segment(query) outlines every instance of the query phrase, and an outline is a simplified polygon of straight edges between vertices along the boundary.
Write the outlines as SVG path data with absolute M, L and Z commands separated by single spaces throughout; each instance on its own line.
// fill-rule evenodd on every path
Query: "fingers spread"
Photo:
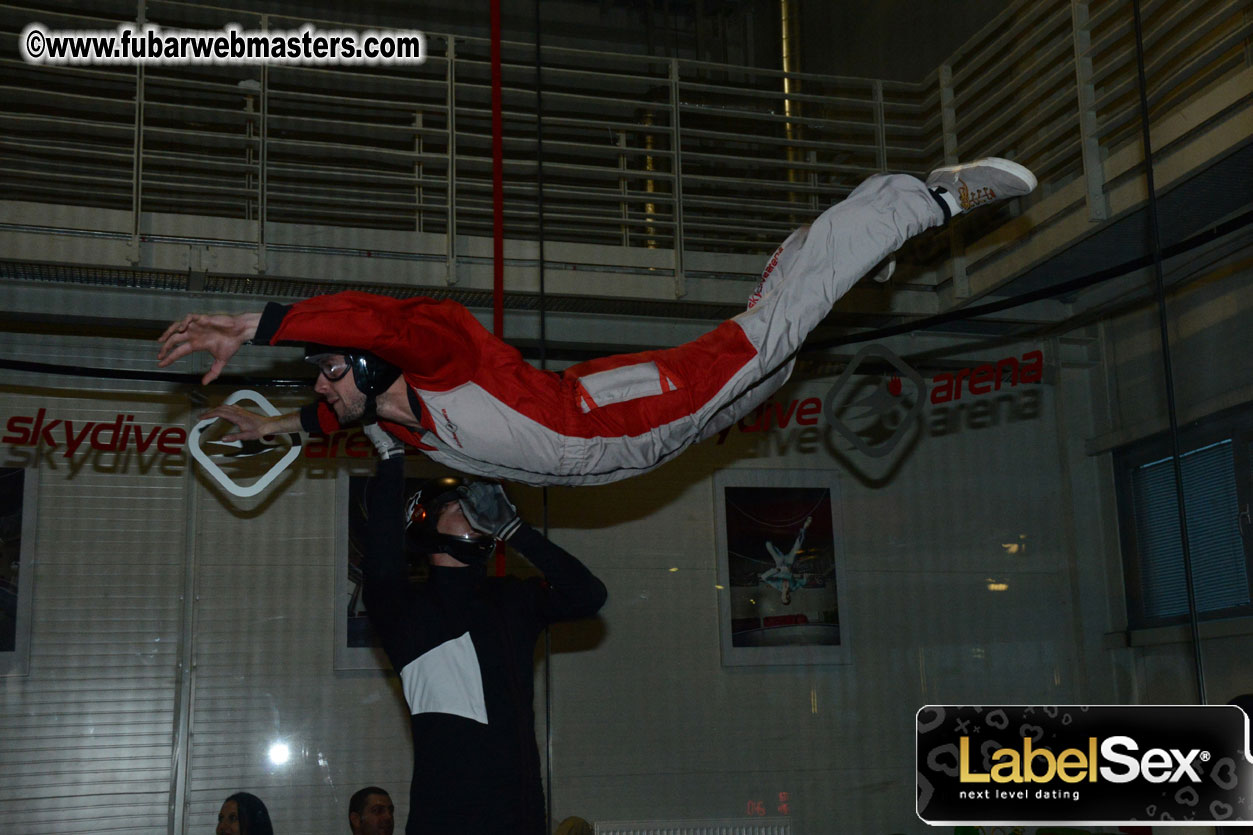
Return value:
M 206 385 L 219 376 L 226 363 L 225 359 L 216 359 L 209 370 L 202 379 L 202 384 Z
M 171 337 L 175 333 L 186 329 L 189 316 L 183 319 L 172 323 L 163 333 L 157 340 L 163 342 Z
M 208 410 L 201 415 L 201 419 L 214 418 L 225 419 L 234 422 L 237 408 L 232 405 L 227 405 L 223 404 Z
M 159 354 L 158 367 L 166 367 L 184 356 L 193 352 L 193 348 L 187 342 L 183 343 L 171 348 L 167 346 L 167 350 L 162 351 L 163 356 Z

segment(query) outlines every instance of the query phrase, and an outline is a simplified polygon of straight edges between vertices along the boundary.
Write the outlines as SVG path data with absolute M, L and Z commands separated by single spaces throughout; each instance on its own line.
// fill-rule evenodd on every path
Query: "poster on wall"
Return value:
M 340 530 L 336 533 L 339 547 L 335 596 L 335 670 L 375 670 L 390 671 L 391 667 L 370 622 L 363 597 L 361 566 L 365 545 L 368 520 L 364 492 L 370 477 L 353 475 L 341 471 L 339 475 L 337 504 Z M 427 575 L 427 562 L 406 542 L 406 555 L 410 568 L 410 583 L 423 582 Z M 405 478 L 405 496 L 412 495 L 428 478 Z
M 29 668 L 29 649 L 34 570 L 33 558 L 34 548 L 36 471 L 24 468 L 0 467 L 0 675 L 27 675 Z
M 836 519 L 837 486 L 834 474 L 800 470 L 723 470 L 715 475 L 716 538 L 722 662 L 725 666 L 850 663 L 847 623 L 842 620 L 843 570 Z

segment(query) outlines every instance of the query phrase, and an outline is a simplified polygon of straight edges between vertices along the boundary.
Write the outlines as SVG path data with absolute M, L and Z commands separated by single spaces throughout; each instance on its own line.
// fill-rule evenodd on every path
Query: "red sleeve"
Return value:
M 337 416 L 332 408 L 323 400 L 319 399 L 315 405 L 316 411 L 316 423 L 322 434 L 332 434 L 341 428 Z
M 316 297 L 294 304 L 287 310 L 270 342 L 309 342 L 368 350 L 401 368 L 411 382 L 421 388 L 444 391 L 470 380 L 479 361 L 479 343 L 491 336 L 462 305 L 452 301 L 438 301 L 425 297 L 399 299 L 356 291 L 344 292 Z

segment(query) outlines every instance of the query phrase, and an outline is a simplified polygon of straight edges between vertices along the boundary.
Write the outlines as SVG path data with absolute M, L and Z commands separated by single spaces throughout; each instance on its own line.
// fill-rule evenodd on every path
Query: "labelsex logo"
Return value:
M 1193 764 L 1195 760 L 1208 761 L 1209 753 L 1199 749 L 1191 749 L 1185 754 L 1180 749 L 1151 748 L 1136 758 L 1127 754 L 1139 750 L 1139 744 L 1129 736 L 1117 735 L 1106 739 L 1098 745 L 1097 736 L 1088 737 L 1087 751 L 1072 747 L 1055 754 L 1046 748 L 1033 748 L 1031 738 L 1023 738 L 1021 753 L 1012 748 L 1003 748 L 992 754 L 991 759 L 998 763 L 987 773 L 972 771 L 969 764 L 969 737 L 960 737 L 960 779 L 962 783 L 1048 783 L 1055 777 L 1066 783 L 1096 782 L 1098 777 L 1116 783 L 1129 783 L 1141 777 L 1150 783 L 1177 782 L 1185 778 L 1195 783 L 1202 781 Z M 1102 757 L 1116 766 L 1100 765 Z

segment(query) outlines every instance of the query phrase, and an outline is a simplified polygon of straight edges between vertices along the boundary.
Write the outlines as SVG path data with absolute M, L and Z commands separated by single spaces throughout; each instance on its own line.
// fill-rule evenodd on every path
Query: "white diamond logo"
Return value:
M 245 498 L 257 495 L 267 487 L 300 456 L 300 435 L 292 434 L 292 446 L 259 478 L 250 484 L 241 484 L 230 477 L 202 447 L 201 438 L 203 432 L 217 422 L 219 418 L 207 418 L 197 423 L 190 433 L 188 447 L 192 456 L 209 476 L 230 493 L 238 497 Z M 234 393 L 225 401 L 225 405 L 233 405 L 242 401 L 251 404 L 268 416 L 276 416 L 281 413 L 262 394 L 249 390 L 241 390 Z M 245 444 L 240 441 L 226 442 L 216 441 L 216 445 L 242 449 Z

